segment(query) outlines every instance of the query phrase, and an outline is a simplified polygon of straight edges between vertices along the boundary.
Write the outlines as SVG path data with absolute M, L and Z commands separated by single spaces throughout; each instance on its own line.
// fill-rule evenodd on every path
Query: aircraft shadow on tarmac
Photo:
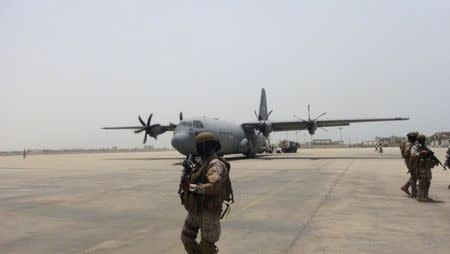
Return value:
M 334 156 L 316 157 L 312 157 L 308 156 L 304 157 L 288 156 L 283 156 L 281 157 L 267 157 L 257 158 L 255 159 L 270 160 L 337 160 L 341 159 L 346 160 L 356 159 L 365 160 L 397 160 L 401 158 L 397 157 L 381 157 L 361 156 Z
M 401 159 L 397 156 L 385 157 L 361 156 L 330 156 L 318 157 L 304 156 L 306 157 L 300 156 L 284 156 L 262 155 L 258 155 L 257 157 L 249 160 L 352 160 L 352 159 L 361 160 L 396 160 Z M 128 160 L 132 161 L 133 160 L 142 161 L 147 160 L 151 161 L 170 160 L 181 160 L 173 164 L 176 165 L 181 165 L 183 158 L 177 157 L 161 157 L 153 158 L 149 157 L 141 158 L 128 158 L 108 158 L 104 160 Z M 236 156 L 232 157 L 226 157 L 226 160 L 231 161 L 248 160 L 245 156 Z

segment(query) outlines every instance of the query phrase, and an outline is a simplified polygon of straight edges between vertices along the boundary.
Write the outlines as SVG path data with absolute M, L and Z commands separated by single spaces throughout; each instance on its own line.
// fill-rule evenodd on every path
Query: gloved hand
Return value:
M 190 183 L 189 181 L 183 181 L 181 184 L 181 188 L 186 192 L 187 192 L 189 191 Z
M 189 184 L 189 191 L 192 192 L 196 193 L 198 189 L 198 185 L 196 184 Z
M 428 150 L 424 150 L 420 152 L 420 156 L 423 157 L 427 157 L 429 155 L 429 151 Z

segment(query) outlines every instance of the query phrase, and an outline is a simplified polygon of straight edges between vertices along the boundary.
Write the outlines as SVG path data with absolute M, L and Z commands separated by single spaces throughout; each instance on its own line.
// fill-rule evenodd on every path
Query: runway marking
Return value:
M 290 253 L 296 242 L 301 239 L 301 237 L 303 233 L 309 225 L 319 210 L 325 203 L 329 198 L 337 185 L 343 177 L 350 167 L 353 164 L 354 160 L 352 160 L 340 175 L 334 184 L 325 197 L 316 208 L 309 219 L 308 220 L 301 229 L 289 246 L 286 252 L 286 253 Z
M 249 204 L 245 206 L 240 210 L 244 211 L 265 201 L 271 198 L 282 191 L 286 189 L 292 184 L 297 182 L 304 178 L 304 176 L 300 176 L 300 177 L 294 179 L 285 184 L 280 186 L 267 194 L 264 195 L 254 201 L 249 203 Z

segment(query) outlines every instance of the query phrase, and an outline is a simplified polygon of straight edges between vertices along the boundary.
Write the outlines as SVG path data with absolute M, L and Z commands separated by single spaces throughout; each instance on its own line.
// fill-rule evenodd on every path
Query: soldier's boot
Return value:
M 217 254 L 219 251 L 217 247 L 215 246 L 214 242 L 207 241 L 207 240 L 202 237 L 202 238 L 199 245 L 200 251 L 199 253 L 202 254 Z
M 417 198 L 416 200 L 420 202 L 428 202 L 430 201 L 425 195 L 422 190 L 419 189 L 418 191 Z
M 409 188 L 411 184 L 408 180 L 408 182 L 404 184 L 405 185 L 401 187 L 401 190 L 405 192 L 407 195 L 411 195 L 410 190 L 409 192 Z
M 196 235 L 190 233 L 185 231 L 183 231 L 182 234 L 181 239 L 185 249 L 188 254 L 201 254 L 200 246 L 197 242 L 196 239 Z
M 431 182 L 427 182 L 427 185 L 425 191 L 425 198 L 426 198 L 428 202 L 430 202 L 434 201 L 434 200 L 430 198 L 428 194 L 429 194 L 429 190 L 431 185 Z
M 417 196 L 417 187 L 416 183 L 411 183 L 411 197 L 416 198 Z
M 425 202 L 429 201 L 425 198 L 425 194 L 424 190 L 420 184 L 419 183 L 419 188 L 417 194 L 417 201 L 421 202 Z

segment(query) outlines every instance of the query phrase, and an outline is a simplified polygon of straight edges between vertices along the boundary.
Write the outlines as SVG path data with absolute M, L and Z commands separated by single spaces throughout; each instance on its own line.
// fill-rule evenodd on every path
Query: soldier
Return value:
M 222 215 L 222 205 L 228 201 L 233 202 L 233 197 L 231 183 L 229 177 L 230 164 L 215 153 L 222 147 L 212 132 L 204 132 L 197 135 L 195 139 L 197 154 L 200 158 L 189 178 L 189 182 L 183 184 L 181 194 L 182 202 L 188 212 L 182 231 L 181 237 L 185 250 L 190 254 L 202 254 L 217 253 L 218 249 L 214 244 L 219 240 L 221 232 L 220 220 L 228 209 L 229 205 Z M 201 239 L 199 244 L 196 240 L 199 229 L 201 232 Z
M 449 146 L 447 151 L 446 154 L 446 160 L 445 165 L 446 167 L 450 167 L 450 146 Z
M 429 189 L 431 185 L 432 174 L 431 169 L 439 164 L 438 162 L 430 156 L 432 153 L 425 145 L 426 137 L 423 135 L 418 135 L 417 141 L 414 145 L 411 150 L 411 158 L 412 162 L 416 165 L 418 181 L 419 181 L 419 186 L 417 196 L 417 201 L 424 202 L 429 202 L 434 201 L 428 196 L 429 192 Z
M 417 140 L 418 132 L 411 132 L 407 134 L 407 142 L 401 144 L 400 148 L 402 157 L 403 157 L 410 176 L 409 180 L 401 187 L 401 190 L 415 198 L 417 197 L 417 172 L 414 164 L 412 163 L 411 158 L 411 150 L 414 144 Z M 409 191 L 409 187 L 411 187 L 411 192 Z
M 445 166 L 448 168 L 450 168 L 450 146 L 449 146 L 447 151 L 446 154 L 446 159 Z M 450 185 L 449 184 L 448 189 L 450 189 Z

